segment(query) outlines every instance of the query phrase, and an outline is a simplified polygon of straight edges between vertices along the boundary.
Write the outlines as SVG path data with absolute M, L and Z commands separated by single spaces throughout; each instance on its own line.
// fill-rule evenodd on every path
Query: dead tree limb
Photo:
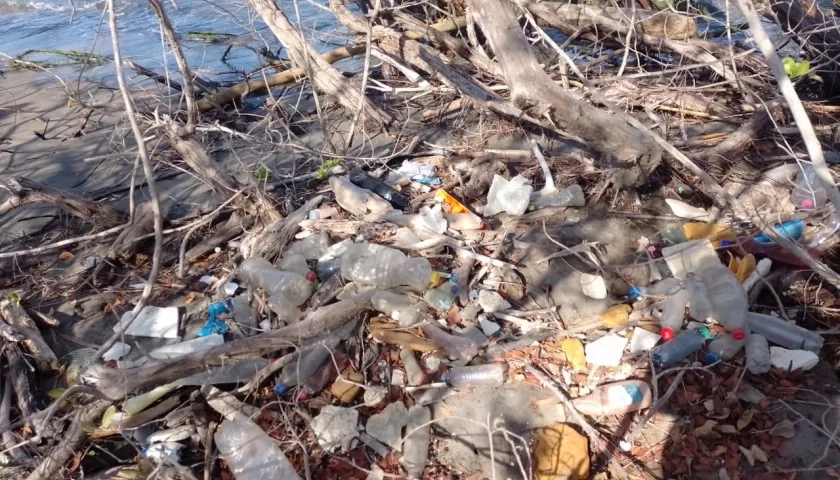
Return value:
M 237 235 L 242 233 L 254 223 L 253 216 L 243 217 L 237 213 L 233 213 L 224 224 L 220 227 L 211 235 L 205 238 L 200 242 L 192 247 L 185 253 L 184 258 L 185 263 L 189 264 L 223 244 Z
M 13 388 L 17 405 L 22 417 L 27 417 L 41 411 L 46 407 L 35 374 L 24 358 L 23 354 L 16 344 L 9 344 L 6 349 L 6 355 L 9 365 L 9 373 L 6 378 L 6 387 L 13 385 Z
M 740 155 L 749 148 L 759 135 L 775 121 L 781 121 L 784 117 L 784 105 L 779 101 L 771 101 L 754 113 L 747 122 L 729 135 L 724 140 L 714 147 L 697 153 L 694 157 L 698 159 L 704 159 L 711 160 L 716 158 L 729 159 Z
M 58 370 L 60 366 L 60 362 L 55 354 L 47 344 L 43 338 L 36 324 L 21 306 L 8 299 L 2 299 L 0 302 L 0 316 L 3 320 L 14 328 L 18 333 L 24 337 L 23 343 L 32 355 L 39 371 L 46 373 L 52 373 Z
M 263 229 L 242 242 L 243 248 L 249 250 L 249 254 L 244 256 L 258 256 L 273 261 L 280 255 L 288 243 L 300 229 L 299 223 L 308 218 L 308 213 L 319 205 L 324 199 L 322 195 L 317 195 L 306 202 L 284 219 L 274 221 Z
M 184 90 L 180 83 L 156 72 L 140 65 L 128 59 L 123 59 L 123 64 L 133 70 L 138 74 L 149 78 L 165 86 L 180 92 Z
M 86 221 L 91 221 L 99 225 L 110 227 L 117 225 L 123 216 L 113 208 L 68 192 L 61 191 L 22 177 L 10 177 L 4 181 L 0 181 L 0 188 L 5 189 L 10 195 L 0 206 L 0 216 L 16 208 L 29 204 L 41 203 L 51 205 L 68 214 Z
M 385 125 L 391 122 L 390 116 L 377 107 L 367 99 L 363 99 L 361 92 L 357 89 L 352 87 L 345 78 L 319 55 L 305 40 L 282 11 L 277 6 L 272 0 L 249 0 L 257 12 L 286 49 L 290 58 L 294 64 L 311 75 L 314 85 L 319 89 L 335 99 L 339 104 L 347 106 L 354 106 L 362 104 L 366 115 L 370 119 L 381 125 Z
M 601 152 L 611 155 L 619 161 L 635 163 L 642 156 L 657 162 L 662 153 L 650 138 L 617 117 L 595 107 L 575 99 L 566 92 L 542 69 L 518 23 L 509 0 L 470 0 L 468 4 L 474 17 L 487 37 L 501 66 L 514 103 L 535 118 L 547 118 L 560 129 L 584 141 Z

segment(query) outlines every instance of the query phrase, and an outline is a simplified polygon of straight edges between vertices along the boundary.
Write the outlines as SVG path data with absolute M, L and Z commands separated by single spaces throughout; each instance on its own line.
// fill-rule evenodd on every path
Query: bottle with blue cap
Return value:
M 664 368 L 670 367 L 687 357 L 700 350 L 705 343 L 706 339 L 704 335 L 699 330 L 689 329 L 680 333 L 671 340 L 652 349 L 651 352 L 651 359 L 657 367 Z
M 582 414 L 595 417 L 623 414 L 640 410 L 649 407 L 652 403 L 652 395 L 650 386 L 646 382 L 639 380 L 626 380 L 602 385 L 594 389 L 592 393 L 572 400 L 573 405 Z

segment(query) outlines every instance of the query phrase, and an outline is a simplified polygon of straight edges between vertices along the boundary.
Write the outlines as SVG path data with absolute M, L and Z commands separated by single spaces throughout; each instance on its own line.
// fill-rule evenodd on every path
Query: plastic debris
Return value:
M 645 382 L 637 380 L 629 380 L 601 385 L 588 395 L 574 399 L 572 402 L 576 409 L 585 415 L 597 417 L 622 414 L 637 411 L 648 407 L 652 404 L 653 396 L 649 385 Z
M 222 334 L 212 333 L 207 335 L 177 343 L 160 347 L 147 352 L 149 357 L 155 359 L 170 359 L 175 358 L 192 353 L 208 350 L 224 343 L 224 338 Z
M 606 299 L 608 294 L 606 284 L 603 277 L 599 275 L 594 275 L 586 273 L 582 273 L 580 277 L 580 285 L 585 296 L 596 299 Z
M 397 449 L 400 446 L 402 438 L 402 430 L 408 421 L 407 415 L 408 410 L 403 403 L 398 401 L 390 404 L 378 414 L 373 415 L 369 418 L 365 427 L 365 431 L 373 437 L 393 449 Z
M 620 365 L 624 350 L 628 342 L 627 338 L 615 333 L 604 336 L 592 342 L 588 343 L 585 347 L 585 353 L 587 362 L 596 366 L 616 366 Z
M 510 180 L 508 180 L 498 175 L 494 175 L 493 181 L 487 194 L 487 204 L 483 212 L 485 216 L 490 217 L 494 216 L 499 213 L 504 212 L 514 216 L 519 216 L 525 213 L 528 208 L 533 187 L 528 184 L 528 180 L 519 175 Z
M 102 355 L 102 359 L 107 362 L 108 361 L 112 361 L 121 360 L 125 356 L 131 351 L 131 346 L 127 344 L 120 342 L 116 342 L 111 348 Z
M 612 329 L 624 325 L 628 321 L 630 313 L 632 309 L 631 305 L 622 304 L 611 306 L 608 310 L 600 315 L 601 324 L 605 327 Z
M 770 359 L 773 367 L 789 371 L 794 371 L 799 370 L 806 371 L 811 369 L 819 363 L 819 357 L 813 352 L 805 350 L 791 350 L 780 347 L 772 346 L 770 349 Z
M 639 327 L 638 327 L 633 330 L 633 334 L 630 342 L 629 353 L 634 354 L 650 351 L 653 347 L 654 348 L 660 339 L 660 334 L 654 333 Z
M 230 419 L 224 419 L 214 435 L 214 439 L 220 454 L 237 480 L 260 480 L 269 478 L 280 480 L 299 480 L 300 478 L 293 467 L 277 444 L 262 429 L 243 414 L 237 413 Z
M 565 355 L 566 359 L 575 371 L 581 371 L 586 368 L 587 360 L 583 344 L 579 339 L 571 337 L 564 339 L 561 343 L 561 348 Z
M 143 449 L 143 455 L 150 460 L 156 463 L 161 463 L 165 465 L 174 464 L 180 466 L 181 452 L 185 445 L 175 442 L 162 442 L 160 443 L 153 444 Z
M 229 327 L 220 316 L 230 314 L 229 310 L 227 306 L 224 302 L 215 302 L 208 305 L 208 320 L 199 332 L 197 336 L 202 337 L 214 334 L 219 335 L 223 335 L 229 331 Z
M 665 201 L 675 216 L 691 220 L 708 220 L 708 213 L 705 209 L 694 207 L 680 200 L 672 199 L 665 199 Z
M 560 478 L 582 480 L 590 478 L 590 460 L 588 439 L 576 430 L 572 425 L 560 423 L 536 431 L 535 445 L 536 469 L 535 480 L 552 480 Z
M 438 189 L 435 194 L 434 199 L 441 203 L 443 211 L 449 214 L 454 214 L 471 213 L 469 209 L 451 195 L 442 189 Z
M 499 293 L 487 290 L 480 290 L 478 296 L 478 302 L 484 312 L 491 313 L 502 310 L 507 310 L 511 308 L 511 304 L 500 295 Z
M 325 451 L 332 452 L 337 450 L 348 451 L 351 447 L 352 442 L 358 435 L 358 424 L 359 414 L 357 409 L 332 406 L 328 405 L 323 407 L 318 416 L 312 419 L 311 426 L 318 440 L 319 444 Z
M 415 405 L 409 409 L 407 417 L 408 421 L 405 428 L 405 438 L 403 444 L 403 456 L 401 460 L 408 475 L 409 479 L 420 479 L 428 461 L 430 444 L 431 444 L 431 411 L 426 407 Z
M 663 344 L 656 347 L 651 350 L 651 358 L 656 365 L 661 368 L 667 368 L 672 366 L 681 360 L 700 350 L 705 343 L 706 340 L 703 334 L 696 330 L 685 330 L 671 340 Z
M 165 307 L 147 306 L 142 309 L 134 320 L 130 325 L 123 333 L 127 335 L 146 337 L 165 338 L 179 338 L 179 315 L 178 308 L 174 307 Z M 123 326 L 127 324 L 133 316 L 132 312 L 128 311 L 121 317 L 120 321 L 113 328 L 114 332 L 118 332 L 122 330 Z
M 751 312 L 746 315 L 746 322 L 749 329 L 754 333 L 762 335 L 771 343 L 790 349 L 800 349 L 815 352 L 819 352 L 823 345 L 824 341 L 823 337 L 819 334 L 808 330 L 777 317 Z
M 504 366 L 495 362 L 494 364 L 459 367 L 453 367 L 441 377 L 443 381 L 454 388 L 459 389 L 482 386 L 501 386 L 505 380 L 505 375 Z

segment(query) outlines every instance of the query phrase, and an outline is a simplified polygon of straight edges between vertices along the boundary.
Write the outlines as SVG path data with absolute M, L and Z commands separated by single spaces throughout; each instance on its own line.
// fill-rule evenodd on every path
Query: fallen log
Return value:
M 0 216 L 14 209 L 28 204 L 41 203 L 51 205 L 72 216 L 108 228 L 116 226 L 123 216 L 111 207 L 68 192 L 64 192 L 23 177 L 12 177 L 0 182 L 0 186 L 11 195 L 0 206 Z
M 0 301 L 0 316 L 5 322 L 13 327 L 23 338 L 22 343 L 32 355 L 38 370 L 45 373 L 53 373 L 59 369 L 60 363 L 56 355 L 47 344 L 43 338 L 35 323 L 22 307 L 6 297 Z
M 783 103 L 779 100 L 768 102 L 753 114 L 750 119 L 735 131 L 728 135 L 725 139 L 714 147 L 698 152 L 692 156 L 696 159 L 710 160 L 719 159 L 730 159 L 738 157 L 753 144 L 759 134 L 774 123 L 783 120 L 785 111 Z
M 249 235 L 247 239 L 242 241 L 243 257 L 258 256 L 273 261 L 279 256 L 300 228 L 299 224 L 308 217 L 308 213 L 319 205 L 325 199 L 320 194 L 309 200 L 284 219 L 274 221 L 262 230 Z

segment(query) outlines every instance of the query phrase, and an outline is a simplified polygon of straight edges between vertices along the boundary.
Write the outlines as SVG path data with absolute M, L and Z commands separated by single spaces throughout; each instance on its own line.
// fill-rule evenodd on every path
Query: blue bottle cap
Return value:
M 710 352 L 706 354 L 706 364 L 709 365 L 717 362 L 720 360 L 720 356 L 716 353 Z
M 631 287 L 629 290 L 629 297 L 632 299 L 636 299 L 641 297 L 642 296 L 640 287 Z
M 288 388 L 284 383 L 280 382 L 275 385 L 273 389 L 275 393 L 277 396 L 281 396 L 287 392 Z
M 721 248 L 729 247 L 731 244 L 732 246 L 732 242 L 727 240 L 721 240 L 720 244 Z

